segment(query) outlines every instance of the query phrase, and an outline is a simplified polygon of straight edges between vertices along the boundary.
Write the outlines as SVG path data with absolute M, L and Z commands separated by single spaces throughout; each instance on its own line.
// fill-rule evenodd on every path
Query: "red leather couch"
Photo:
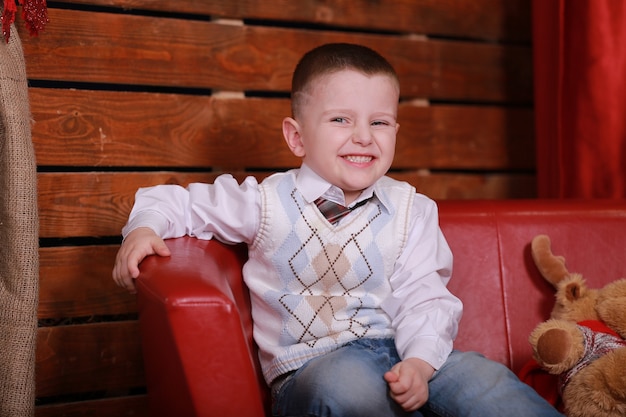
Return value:
M 454 272 L 449 288 L 464 301 L 465 309 L 456 345 L 457 349 L 478 351 L 518 372 L 532 357 L 527 337 L 537 323 L 546 319 L 553 305 L 553 288 L 540 277 L 531 259 L 529 244 L 533 236 L 546 233 L 551 237 L 553 251 L 566 257 L 569 271 L 582 273 L 592 288 L 626 276 L 626 202 L 604 201 L 511 200 L 507 201 L 440 201 L 440 224 L 454 254 Z M 167 241 L 173 255 L 168 258 L 149 257 L 142 263 L 138 286 L 139 316 L 151 416 L 210 416 L 231 417 L 264 416 L 268 406 L 268 392 L 261 378 L 252 337 L 249 300 L 241 275 L 241 266 L 246 257 L 245 247 L 224 245 L 215 241 L 200 241 L 190 237 Z

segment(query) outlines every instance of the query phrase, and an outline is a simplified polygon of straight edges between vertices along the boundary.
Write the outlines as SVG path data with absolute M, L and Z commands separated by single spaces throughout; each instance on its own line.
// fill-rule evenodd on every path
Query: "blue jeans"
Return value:
M 429 383 L 429 400 L 423 407 L 412 413 L 405 412 L 389 397 L 387 384 L 383 377 L 384 373 L 400 360 L 393 339 L 362 339 L 350 343 L 334 352 L 313 359 L 273 387 L 273 412 L 274 416 L 305 417 L 393 417 L 397 416 L 484 417 L 525 417 L 562 416 L 530 387 L 522 382 L 505 366 L 472 352 L 453 351 L 444 364 L 435 374 Z

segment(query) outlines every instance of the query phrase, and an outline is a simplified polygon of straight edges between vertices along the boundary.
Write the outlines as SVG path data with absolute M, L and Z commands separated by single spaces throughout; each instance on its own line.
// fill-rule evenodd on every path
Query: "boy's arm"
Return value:
M 231 175 L 222 175 L 212 184 L 191 183 L 187 189 L 176 185 L 163 185 L 139 189 L 135 197 L 135 202 L 127 223 L 122 230 L 124 240 L 118 252 L 113 272 L 114 281 L 131 292 L 135 291 L 134 279 L 139 275 L 138 265 L 146 256 L 153 255 L 170 256 L 170 251 L 162 240 L 189 235 L 204 239 L 216 238 L 229 243 L 251 242 L 256 234 L 260 220 L 260 195 L 255 177 L 249 177 L 240 185 Z
M 162 185 L 139 189 L 135 197 L 135 202 L 127 223 L 122 232 L 125 237 L 132 230 L 138 227 L 150 227 L 163 239 L 174 238 L 187 235 L 206 240 L 216 238 L 227 243 L 250 243 L 255 237 L 260 219 L 260 194 L 257 181 L 254 177 L 248 177 L 240 184 L 231 175 L 225 174 L 218 177 L 213 184 L 193 183 L 186 188 L 175 185 Z
M 439 227 L 437 208 L 433 201 L 418 195 L 415 200 L 413 211 L 413 218 L 408 238 L 403 252 L 396 263 L 396 268 L 390 279 L 392 294 L 383 304 L 383 309 L 390 315 L 395 333 L 395 342 L 401 359 L 417 358 L 426 362 L 435 369 L 440 368 L 452 350 L 462 312 L 462 302 L 448 291 L 446 285 L 450 278 L 452 270 L 452 254 Z
M 161 185 L 152 187 L 139 189 L 135 196 L 135 202 L 127 223 L 121 231 L 124 239 L 117 253 L 112 274 L 113 279 L 117 285 L 128 290 L 132 294 L 136 293 L 135 280 L 139 274 L 139 265 L 144 258 L 151 255 L 170 256 L 170 252 L 163 240 L 164 237 L 178 237 L 183 236 L 186 227 L 185 214 L 189 199 L 187 190 L 182 187 L 174 185 Z
M 395 344 L 402 360 L 384 375 L 389 387 L 391 397 L 406 411 L 414 411 L 423 406 L 428 399 L 428 382 L 434 373 L 445 361 L 452 349 L 462 311 L 462 303 L 447 290 L 446 285 L 450 278 L 452 270 L 452 254 L 439 227 L 437 208 L 434 202 L 418 194 L 415 199 L 409 235 L 403 252 L 396 263 L 396 268 L 390 279 L 392 294 L 383 304 L 383 308 L 390 315 L 395 332 Z

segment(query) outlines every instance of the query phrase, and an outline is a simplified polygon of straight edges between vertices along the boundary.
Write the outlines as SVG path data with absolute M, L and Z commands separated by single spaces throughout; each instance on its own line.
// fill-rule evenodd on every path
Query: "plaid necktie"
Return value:
M 317 199 L 316 198 L 315 203 L 320 211 L 324 216 L 331 224 L 335 225 L 352 210 L 356 209 L 364 204 L 368 201 L 367 199 L 357 203 L 354 207 L 350 208 L 344 206 L 321 197 Z

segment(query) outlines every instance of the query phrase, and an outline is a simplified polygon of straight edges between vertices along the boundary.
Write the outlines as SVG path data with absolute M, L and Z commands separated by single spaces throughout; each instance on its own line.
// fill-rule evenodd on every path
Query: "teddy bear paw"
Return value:
M 535 358 L 539 363 L 543 367 L 550 373 L 555 374 L 559 374 L 566 371 L 575 365 L 580 359 L 584 353 L 584 338 L 579 328 L 574 323 L 558 320 L 550 320 L 540 324 L 531 334 L 530 341 L 533 348 Z

